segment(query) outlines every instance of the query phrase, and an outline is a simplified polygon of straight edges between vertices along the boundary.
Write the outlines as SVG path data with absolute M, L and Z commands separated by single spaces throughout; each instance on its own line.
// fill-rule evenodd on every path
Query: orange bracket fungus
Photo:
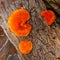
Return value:
M 32 48 L 32 42 L 27 40 L 22 40 L 19 44 L 19 49 L 21 53 L 25 55 L 25 54 L 29 54 L 31 52 Z
M 13 11 L 9 17 L 8 20 L 8 25 L 11 31 L 12 32 L 17 36 L 26 36 L 30 33 L 31 29 L 32 28 L 30 24 L 26 23 L 30 18 L 30 15 L 28 11 L 24 9 L 20 9 Z
M 50 25 L 55 21 L 56 17 L 54 12 L 50 10 L 45 10 L 43 11 L 42 11 L 40 15 L 42 16 L 47 23 L 49 25 Z

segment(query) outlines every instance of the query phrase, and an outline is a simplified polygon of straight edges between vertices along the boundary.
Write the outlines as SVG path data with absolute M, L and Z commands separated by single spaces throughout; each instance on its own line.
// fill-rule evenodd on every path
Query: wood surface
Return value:
M 2 0 L 0 3 L 0 25 L 4 31 L 6 35 L 7 36 L 9 41 L 12 43 L 16 50 L 19 58 L 21 60 L 58 60 L 56 59 L 60 57 L 60 29 L 59 24 L 56 23 L 56 21 L 51 25 L 53 26 L 48 26 L 46 22 L 44 20 L 40 15 L 40 13 L 42 10 L 46 10 L 46 7 L 43 1 L 41 0 Z M 27 23 L 31 22 L 30 23 L 32 26 L 32 30 L 30 34 L 26 37 L 19 37 L 15 36 L 12 32 L 11 33 L 8 27 L 8 22 L 7 24 L 8 20 L 8 16 L 12 13 L 11 12 L 17 9 L 19 9 L 22 8 L 27 9 L 30 13 L 31 17 L 29 22 Z M 31 41 L 32 41 L 33 45 L 33 49 L 30 54 L 26 55 L 22 55 L 19 50 L 18 47 L 19 42 L 23 39 L 27 39 Z M 0 54 L 5 53 L 7 52 L 3 49 L 5 51 L 0 52 Z

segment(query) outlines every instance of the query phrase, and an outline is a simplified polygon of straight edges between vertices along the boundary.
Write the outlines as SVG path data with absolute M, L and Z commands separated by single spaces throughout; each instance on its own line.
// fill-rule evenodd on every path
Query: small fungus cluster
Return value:
M 8 24 L 9 28 L 11 31 L 12 32 L 17 36 L 26 36 L 30 33 L 32 26 L 30 24 L 26 23 L 30 18 L 30 15 L 28 11 L 24 9 L 20 9 L 13 11 L 9 17 L 8 20 Z M 19 44 L 18 46 L 20 51 L 22 54 L 26 54 L 30 53 L 30 52 L 32 49 L 32 42 L 27 40 L 22 40 Z
M 11 32 L 12 32 L 17 36 L 27 36 L 30 32 L 32 27 L 29 23 L 25 23 L 30 19 L 30 15 L 28 11 L 24 9 L 19 9 L 14 11 L 13 11 L 9 17 L 8 20 L 8 26 Z M 31 52 L 33 45 L 32 47 L 32 42 L 27 40 L 22 40 L 19 44 L 18 46 L 21 53 L 24 54 L 29 54 Z M 45 10 L 43 11 L 42 11 L 40 15 L 42 16 L 47 23 L 49 25 L 50 25 L 55 21 L 56 17 L 53 11 L 49 10 Z

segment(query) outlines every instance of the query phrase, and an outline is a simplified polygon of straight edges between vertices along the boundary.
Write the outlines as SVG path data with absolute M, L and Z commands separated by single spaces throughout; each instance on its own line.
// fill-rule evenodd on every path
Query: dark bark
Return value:
M 0 14 L 1 18 L 0 21 L 3 23 L 0 23 L 0 24 L 4 31 L 10 41 L 14 46 L 16 49 L 20 60 L 56 60 L 56 57 L 60 57 L 60 29 L 59 25 L 55 22 L 51 27 L 47 25 L 47 24 L 40 15 L 40 13 L 41 11 L 46 9 L 46 8 L 42 0 L 2 0 L 4 1 L 0 2 Z M 29 21 L 32 26 L 32 30 L 30 34 L 26 37 L 19 37 L 15 36 L 12 32 L 11 33 L 8 27 L 8 22 L 7 24 L 8 18 L 8 17 L 12 11 L 17 10 L 15 9 L 20 9 L 18 8 L 23 8 L 27 9 L 30 13 L 31 17 L 30 21 Z M 33 49 L 30 54 L 26 55 L 22 55 L 19 51 L 18 47 L 19 41 L 23 40 L 21 39 L 27 39 L 32 41 L 33 45 Z
M 0 26 L 0 60 L 7 60 L 7 58 L 10 54 L 11 55 L 17 54 L 16 49 L 14 47 L 9 41 L 2 28 Z
M 54 10 L 60 17 L 60 0 L 43 0 L 46 4 L 47 8 Z

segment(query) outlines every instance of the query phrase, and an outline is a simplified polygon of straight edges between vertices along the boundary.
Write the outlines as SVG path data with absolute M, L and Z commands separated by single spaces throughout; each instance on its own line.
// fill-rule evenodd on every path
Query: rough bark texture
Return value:
M 16 50 L 12 44 L 10 42 L 4 32 L 2 28 L 0 26 L 0 60 L 7 60 L 9 55 L 14 55 L 15 54 L 16 55 L 17 54 Z
M 16 49 L 20 60 L 56 60 L 57 57 L 60 57 L 60 29 L 59 25 L 55 22 L 51 27 L 47 25 L 47 24 L 40 15 L 39 15 L 41 11 L 46 9 L 46 8 L 42 0 L 2 0 L 0 3 L 0 24 L 4 31 L 6 35 L 10 41 L 14 46 Z M 8 18 L 8 17 L 12 11 L 17 10 L 15 9 L 20 9 L 18 8 L 23 8 L 28 10 L 30 13 L 31 17 L 30 21 L 29 21 L 33 28 L 32 29 L 31 33 L 26 37 L 19 37 L 15 36 L 12 32 L 11 33 L 8 27 L 8 22 L 7 24 Z M 33 45 L 33 49 L 31 53 L 27 55 L 22 55 L 19 51 L 18 46 L 19 42 L 23 39 L 27 39 L 32 41 Z M 3 53 L 3 52 L 0 52 L 0 54 Z M 4 51 L 6 53 L 5 49 Z
M 53 9 L 59 16 L 60 14 L 60 0 L 43 0 L 47 5 L 48 8 Z

